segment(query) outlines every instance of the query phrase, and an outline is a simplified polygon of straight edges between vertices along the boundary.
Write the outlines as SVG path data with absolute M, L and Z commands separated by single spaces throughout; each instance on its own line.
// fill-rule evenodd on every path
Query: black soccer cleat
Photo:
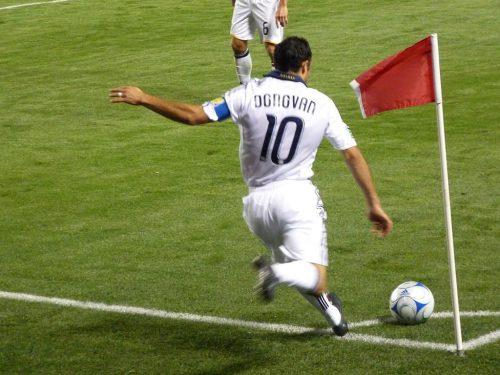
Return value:
M 344 318 L 343 313 L 342 304 L 338 296 L 334 293 L 328 293 L 328 298 L 332 305 L 336 307 L 339 311 L 341 315 L 341 320 L 340 324 L 335 326 L 332 328 L 335 335 L 341 337 L 345 336 L 348 332 L 348 324 L 346 320 Z
M 252 263 L 257 272 L 257 282 L 255 286 L 255 291 L 265 302 L 269 302 L 273 300 L 274 296 L 275 289 L 278 285 L 278 281 L 273 272 L 267 260 L 263 256 L 259 256 L 254 259 Z

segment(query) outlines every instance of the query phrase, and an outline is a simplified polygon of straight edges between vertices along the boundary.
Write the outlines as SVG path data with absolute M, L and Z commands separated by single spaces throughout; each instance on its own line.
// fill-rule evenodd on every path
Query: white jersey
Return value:
M 249 187 L 258 187 L 280 180 L 306 180 L 313 176 L 312 166 L 315 159 L 318 147 L 325 136 L 337 150 L 344 150 L 357 145 L 348 127 L 343 121 L 335 105 L 331 99 L 317 90 L 310 88 L 297 76 L 274 71 L 262 79 L 253 79 L 246 84 L 235 88 L 225 93 L 224 97 L 204 104 L 205 112 L 212 121 L 220 121 L 230 116 L 240 128 L 240 161 L 243 178 Z

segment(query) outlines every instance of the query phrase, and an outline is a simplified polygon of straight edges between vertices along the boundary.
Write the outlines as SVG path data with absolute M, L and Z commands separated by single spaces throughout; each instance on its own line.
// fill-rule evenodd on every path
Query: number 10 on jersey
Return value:
M 277 132 L 272 145 L 271 142 L 278 120 L 274 115 L 267 114 L 268 126 L 261 152 L 260 160 L 265 162 L 268 158 L 269 150 L 271 147 L 271 156 L 270 160 L 277 165 L 287 164 L 292 160 L 295 154 L 301 137 L 304 124 L 302 119 L 294 116 L 288 116 L 282 119 L 277 128 Z M 286 150 L 280 150 L 281 148 L 286 129 L 291 127 L 292 125 L 295 129 L 291 143 L 288 151 L 288 155 L 284 158 L 280 158 L 280 151 L 285 155 Z

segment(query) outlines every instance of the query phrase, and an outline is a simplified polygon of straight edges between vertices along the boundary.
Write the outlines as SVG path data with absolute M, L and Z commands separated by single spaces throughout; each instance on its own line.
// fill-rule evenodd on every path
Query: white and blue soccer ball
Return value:
M 396 318 L 398 322 L 408 325 L 424 323 L 431 317 L 434 309 L 434 298 L 432 292 L 423 283 L 412 281 L 408 281 L 399 285 L 392 293 L 390 299 L 390 311 L 392 316 Z

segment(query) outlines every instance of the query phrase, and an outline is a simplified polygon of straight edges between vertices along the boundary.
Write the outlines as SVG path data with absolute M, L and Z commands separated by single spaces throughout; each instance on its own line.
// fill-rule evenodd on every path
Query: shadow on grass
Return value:
M 106 368 L 110 366 L 101 357 L 115 357 L 121 361 L 118 368 L 114 367 L 113 371 L 136 373 L 163 373 L 205 375 L 226 374 L 235 374 L 247 372 L 272 370 L 277 364 L 273 362 L 276 353 L 288 349 L 291 341 L 304 342 L 325 335 L 325 331 L 321 330 L 295 335 L 276 333 L 192 322 L 167 321 L 150 318 L 118 316 L 102 316 L 98 319 L 80 321 L 64 332 L 60 331 L 61 339 L 63 335 L 71 342 L 72 338 L 78 341 L 93 342 L 95 347 L 89 348 L 82 347 L 80 351 L 88 351 L 93 355 L 98 352 L 101 354 L 92 360 L 97 367 Z

